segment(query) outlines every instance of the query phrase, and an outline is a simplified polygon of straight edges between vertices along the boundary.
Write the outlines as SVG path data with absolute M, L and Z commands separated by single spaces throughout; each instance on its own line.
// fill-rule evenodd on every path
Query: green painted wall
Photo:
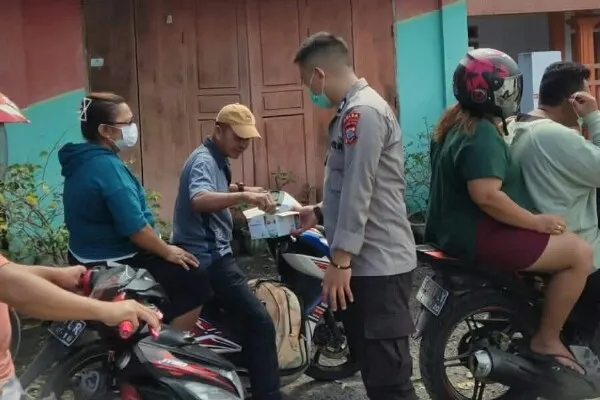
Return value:
M 43 152 L 50 152 L 45 170 L 45 181 L 51 186 L 60 185 L 62 181 L 56 151 L 65 143 L 71 141 L 81 141 L 78 109 L 85 90 L 81 89 L 63 94 L 31 105 L 22 111 L 32 124 L 10 124 L 6 126 L 7 134 L 8 164 L 21 163 L 46 163 L 39 155 Z
M 429 143 L 423 140 L 427 127 L 435 124 L 445 108 L 454 102 L 452 90 L 452 78 L 455 67 L 467 50 L 468 42 L 466 1 L 462 0 L 439 9 L 409 19 L 396 22 L 395 33 L 396 55 L 396 71 L 400 109 L 399 115 L 403 133 L 406 157 L 410 161 L 415 161 L 415 156 L 410 154 L 427 152 Z M 412 174 L 407 170 L 407 205 L 411 211 L 423 208 L 422 199 L 426 199 L 428 193 L 415 193 L 426 190 L 422 185 L 411 185 Z M 400 14 L 396 18 L 403 18 Z

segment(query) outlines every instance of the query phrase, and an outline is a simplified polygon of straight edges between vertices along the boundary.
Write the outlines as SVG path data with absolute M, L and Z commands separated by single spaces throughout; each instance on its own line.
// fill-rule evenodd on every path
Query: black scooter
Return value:
M 243 387 L 233 365 L 217 354 L 195 343 L 194 337 L 166 326 L 157 333 L 144 324 L 135 331 L 130 321 L 123 321 L 117 329 L 89 321 L 70 321 L 65 323 L 53 323 L 49 329 L 51 336 L 56 340 L 47 340 L 45 346 L 20 379 L 23 386 L 27 386 L 47 369 L 52 366 L 51 381 L 45 382 L 40 398 L 60 398 L 65 391 L 72 391 L 75 399 L 96 400 L 156 400 L 163 399 L 192 400 L 244 400 Z M 111 267 L 97 267 L 88 271 L 82 281 L 83 292 L 93 298 L 108 301 L 134 299 L 144 304 L 157 307 L 168 298 L 161 287 L 145 269 L 135 270 L 127 266 Z M 72 347 L 79 349 L 69 354 Z M 57 365 L 53 365 L 56 360 L 63 360 Z
M 427 392 L 432 400 L 465 399 L 464 395 L 452 385 L 446 372 L 445 362 L 468 368 L 476 380 L 472 400 L 482 400 L 486 386 L 497 382 L 510 388 L 497 399 L 508 400 L 534 400 L 539 397 L 549 400 L 580 400 L 600 397 L 600 273 L 596 272 L 589 277 L 586 287 L 563 329 L 562 339 L 586 372 L 584 376 L 560 364 L 555 357 L 535 354 L 529 350 L 529 340 L 537 328 L 541 313 L 548 276 L 534 273 L 512 274 L 483 266 L 472 265 L 450 257 L 432 246 L 422 245 L 416 247 L 419 260 L 433 268 L 433 276 L 425 278 L 416 296 L 422 307 L 417 324 L 417 337 L 421 337 L 420 354 L 420 369 Z M 456 354 L 449 357 L 444 354 L 450 338 L 460 322 L 465 322 L 468 330 L 461 333 Z

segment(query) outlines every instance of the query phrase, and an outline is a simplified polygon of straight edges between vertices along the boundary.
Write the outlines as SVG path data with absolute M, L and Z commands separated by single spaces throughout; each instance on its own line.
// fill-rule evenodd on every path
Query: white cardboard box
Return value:
M 252 239 L 262 239 L 286 236 L 292 231 L 300 228 L 299 213 L 290 211 L 292 206 L 300 206 L 300 203 L 292 196 L 288 193 L 283 191 L 270 191 L 273 199 L 277 205 L 277 211 L 273 214 L 268 214 L 257 208 L 246 209 L 243 213 L 247 220 L 249 232 Z
M 300 228 L 299 213 L 294 211 L 281 211 L 279 208 L 275 214 L 268 214 L 257 208 L 251 208 L 242 212 L 247 219 L 249 232 L 252 239 L 262 239 L 279 237 L 288 235 L 293 231 Z
M 288 211 L 292 206 L 301 206 L 301 204 L 292 196 L 288 193 L 284 191 L 271 191 L 270 193 L 278 207 L 278 212 Z

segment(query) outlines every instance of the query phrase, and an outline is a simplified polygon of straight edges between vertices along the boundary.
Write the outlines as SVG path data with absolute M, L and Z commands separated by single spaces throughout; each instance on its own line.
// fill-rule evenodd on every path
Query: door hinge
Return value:
M 394 24 L 392 23 L 390 27 L 390 33 L 393 38 L 394 36 Z

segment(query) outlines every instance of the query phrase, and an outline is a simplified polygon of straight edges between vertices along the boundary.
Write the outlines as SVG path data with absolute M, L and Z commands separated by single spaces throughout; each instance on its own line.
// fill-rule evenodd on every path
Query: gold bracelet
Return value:
M 351 265 L 343 266 L 336 264 L 332 262 L 331 265 L 336 268 L 342 270 L 347 270 L 351 268 Z

